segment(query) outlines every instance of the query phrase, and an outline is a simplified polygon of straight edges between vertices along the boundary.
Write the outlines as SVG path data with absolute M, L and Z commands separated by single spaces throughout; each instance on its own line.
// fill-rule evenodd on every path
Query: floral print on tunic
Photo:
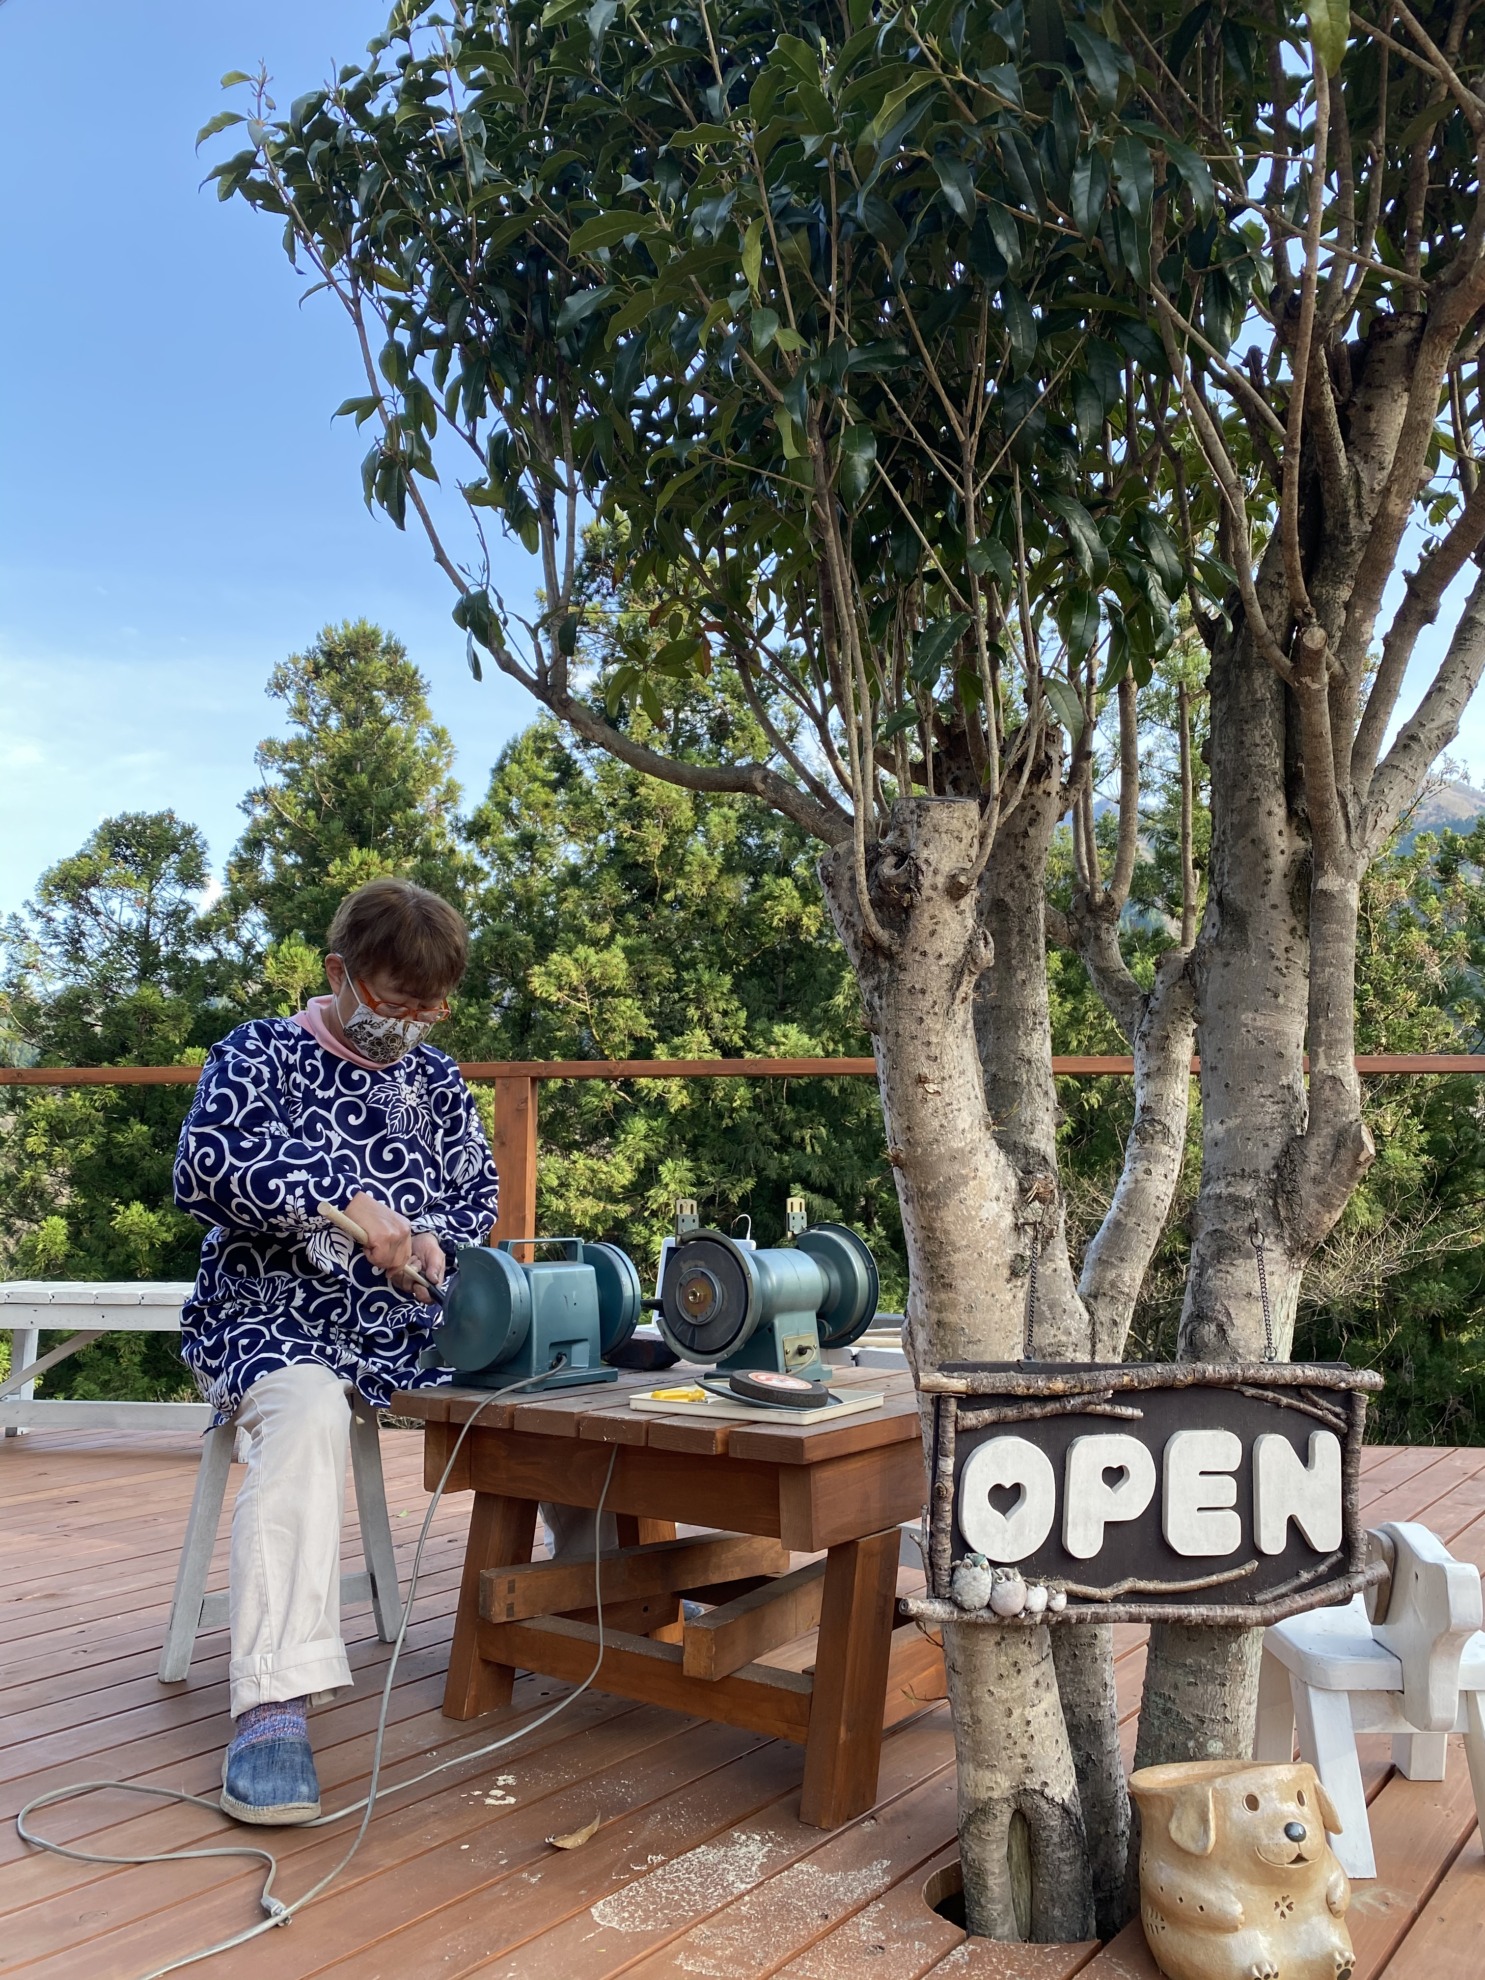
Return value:
M 458 1246 L 488 1243 L 497 1212 L 498 1175 L 469 1091 L 452 1059 L 425 1043 L 386 1067 L 369 1071 L 329 1052 L 293 1019 L 261 1019 L 242 1024 L 211 1050 L 181 1135 L 174 1174 L 175 1202 L 208 1228 L 195 1287 L 182 1312 L 181 1352 L 219 1423 L 230 1419 L 254 1381 L 287 1363 L 314 1362 L 329 1366 L 374 1406 L 385 1407 L 395 1388 L 429 1386 L 448 1379 L 447 1371 L 420 1371 L 418 1361 L 437 1324 L 437 1313 L 396 1290 L 355 1244 L 317 1216 L 320 1201 L 340 1208 L 364 1190 L 437 1238 L 450 1264 Z

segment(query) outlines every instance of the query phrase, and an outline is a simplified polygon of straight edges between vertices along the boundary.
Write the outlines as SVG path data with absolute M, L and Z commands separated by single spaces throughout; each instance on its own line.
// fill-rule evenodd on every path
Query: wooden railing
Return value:
M 496 1238 L 529 1237 L 536 1229 L 538 1089 L 543 1081 L 584 1079 L 751 1078 L 875 1076 L 874 1058 L 748 1058 L 701 1060 L 555 1061 L 461 1061 L 461 1071 L 468 1080 L 494 1085 L 495 1095 L 493 1152 L 502 1181 Z M 201 1071 L 196 1066 L 0 1068 L 0 1086 L 147 1086 L 195 1084 Z M 1485 1076 L 1485 1055 L 1385 1054 L 1357 1056 L 1355 1064 L 1362 1077 L 1408 1074 Z M 1055 1075 L 1132 1075 L 1133 1058 L 1117 1055 L 1054 1055 L 1051 1065 Z M 1192 1059 L 1192 1072 L 1199 1072 L 1199 1060 Z

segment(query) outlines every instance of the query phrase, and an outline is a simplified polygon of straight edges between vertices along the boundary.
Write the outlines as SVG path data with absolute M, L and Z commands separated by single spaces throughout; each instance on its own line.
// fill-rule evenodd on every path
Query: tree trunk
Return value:
M 974 1019 L 976 982 L 991 962 L 993 942 L 980 920 L 974 870 L 981 821 L 976 800 L 913 798 L 894 803 L 889 829 L 869 854 L 872 905 L 896 952 L 887 956 L 868 939 L 859 906 L 850 847 L 832 849 L 819 864 L 826 899 L 856 971 L 875 1041 L 887 1141 L 898 1190 L 910 1276 L 906 1334 L 910 1354 L 919 1369 L 961 1359 L 1012 1360 L 1022 1352 L 1028 1276 L 1014 1262 L 1027 1254 L 1020 1176 L 987 1111 Z M 960 1830 L 968 1927 L 988 1936 L 1076 1939 L 1092 1932 L 1093 1912 L 1083 1816 L 1046 1628 L 1002 1630 L 967 1623 L 944 1628 L 960 1785 Z M 1019 1919 L 1012 1895 L 1014 1862 L 1025 1862 L 1029 1885 Z
M 1288 1357 L 1306 1252 L 1293 1252 L 1277 1189 L 1285 1161 L 1307 1122 L 1304 1055 L 1308 991 L 1308 846 L 1296 812 L 1292 707 L 1286 686 L 1253 650 L 1240 622 L 1215 645 L 1211 670 L 1210 767 L 1213 830 L 1207 903 L 1193 961 L 1200 1017 L 1203 1164 L 1180 1335 L 1181 1358 L 1215 1362 Z M 1135 1765 L 1250 1753 L 1255 1718 L 1259 1631 L 1157 1626 L 1151 1633 Z M 1264 1319 L 1264 1281 L 1269 1295 L 1270 1324 Z
M 1093 1360 L 1122 1361 L 1138 1297 L 1153 1253 L 1163 1232 L 1183 1166 L 1189 1111 L 1191 1054 L 1195 1023 L 1194 992 L 1189 955 L 1177 949 L 1158 958 L 1153 988 L 1144 999 L 1130 1038 L 1134 1062 L 1135 1116 L 1127 1142 L 1120 1178 L 1105 1218 L 1084 1253 L 1078 1289 L 1090 1316 Z
M 997 1140 L 1017 1170 L 1023 1220 L 1013 1270 L 1024 1275 L 1027 1289 L 1025 1352 L 1037 1360 L 1088 1360 L 1093 1352 L 1089 1315 L 1071 1272 L 1063 1195 L 1057 1186 L 1057 1100 L 1052 1070 L 1046 959 L 1045 877 L 1051 844 L 1062 806 L 1060 764 L 1049 752 L 999 835 L 981 886 L 981 917 L 993 944 L 993 960 L 980 980 L 975 1016 L 986 1099 Z M 1058 1689 L 1074 1763 L 1086 1833 L 1097 1933 L 1109 1938 L 1127 1922 L 1130 1806 L 1120 1749 L 1114 1684 L 1112 1629 L 1093 1626 L 1050 1631 Z M 1030 1297 L 1033 1244 L 1036 1250 L 1035 1300 Z

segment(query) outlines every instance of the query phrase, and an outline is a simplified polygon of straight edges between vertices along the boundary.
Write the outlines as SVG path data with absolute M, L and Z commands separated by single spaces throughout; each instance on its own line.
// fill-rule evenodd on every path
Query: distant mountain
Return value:
M 1485 793 L 1463 782 L 1452 782 L 1426 795 L 1408 821 L 1405 836 L 1409 840 L 1424 832 L 1436 832 L 1446 829 L 1465 831 L 1485 813 Z

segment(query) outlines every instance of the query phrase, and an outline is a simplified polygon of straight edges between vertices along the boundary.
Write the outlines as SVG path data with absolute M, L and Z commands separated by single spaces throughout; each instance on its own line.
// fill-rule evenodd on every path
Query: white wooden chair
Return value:
M 1480 1570 L 1451 1556 L 1436 1535 L 1417 1523 L 1401 1523 L 1380 1527 L 1372 1539 L 1391 1567 L 1390 1579 L 1373 1592 L 1373 1616 L 1361 1594 L 1345 1606 L 1313 1610 L 1274 1625 L 1264 1633 L 1255 1759 L 1287 1763 L 1292 1757 L 1297 1721 L 1300 1757 L 1313 1765 L 1335 1804 L 1343 1826 L 1331 1846 L 1351 1878 L 1374 1878 L 1376 1867 L 1356 1746 L 1358 1732 L 1391 1733 L 1393 1765 L 1410 1780 L 1443 1780 L 1450 1732 L 1463 1732 L 1481 1832 L 1485 1835 L 1485 1641 Z
M 203 1628 L 221 1627 L 228 1619 L 228 1593 L 205 1591 L 237 1433 L 235 1425 L 228 1423 L 206 1431 L 158 1674 L 160 1682 L 179 1682 L 188 1675 L 196 1634 Z M 349 1445 L 365 1567 L 361 1572 L 341 1575 L 341 1605 L 371 1600 L 381 1641 L 394 1641 L 401 1626 L 402 1609 L 384 1487 L 376 1413 L 358 1395 L 353 1398 Z

